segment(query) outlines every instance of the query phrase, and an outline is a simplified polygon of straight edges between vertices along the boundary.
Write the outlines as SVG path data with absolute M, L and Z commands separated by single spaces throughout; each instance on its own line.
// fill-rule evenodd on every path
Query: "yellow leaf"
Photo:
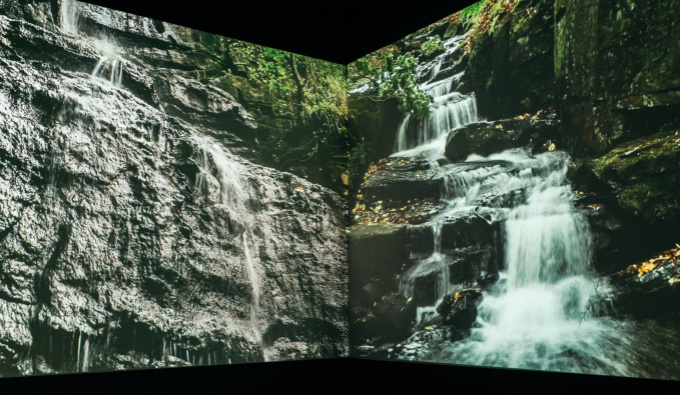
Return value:
M 434 329 L 434 327 L 432 326 L 428 326 L 423 329 L 427 330 L 431 330 L 430 331 Z
M 549 147 L 549 151 L 554 151 L 556 149 L 556 145 L 553 143 L 551 143 Z
M 295 190 L 302 191 L 304 191 L 304 188 L 302 187 L 296 187 Z

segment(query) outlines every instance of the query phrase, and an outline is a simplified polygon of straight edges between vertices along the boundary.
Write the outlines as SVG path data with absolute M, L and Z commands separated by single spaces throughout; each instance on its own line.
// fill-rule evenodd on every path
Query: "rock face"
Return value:
M 246 139 L 256 126 L 247 110 L 221 89 L 200 83 L 192 78 L 191 41 L 189 30 L 80 3 L 79 31 L 69 32 L 61 22 L 59 2 L 22 5 L 2 1 L 0 7 L 8 16 L 0 16 L 0 287 L 0 372 L 3 376 L 175 366 L 343 356 L 347 350 L 347 263 L 344 202 L 336 193 L 292 175 L 256 165 L 236 154 L 250 150 Z M 117 43 L 104 46 L 93 32 L 105 33 Z M 123 69 L 119 87 L 114 81 L 114 71 Z M 99 63 L 101 72 L 91 75 Z
M 523 116 L 518 118 L 504 119 L 491 122 L 484 121 L 469 124 L 450 132 L 446 141 L 445 154 L 448 159 L 455 162 L 464 161 L 469 155 L 474 154 L 485 156 L 502 152 L 507 149 L 528 147 L 535 153 L 547 151 L 551 143 L 561 144 L 556 115 L 553 111 L 540 111 L 532 116 Z
M 620 206 L 651 224 L 668 222 L 672 223 L 680 220 L 680 198 L 677 194 L 677 189 L 680 184 L 680 150 L 678 146 L 680 142 L 680 133 L 666 133 L 662 132 L 639 138 L 618 146 L 600 157 L 592 159 L 590 165 L 594 173 L 599 180 L 609 185 L 616 193 Z
M 554 22 L 552 2 L 541 0 L 519 1 L 513 12 L 502 14 L 498 19 L 491 33 L 485 34 L 473 41 L 466 70 L 465 87 L 476 93 L 479 115 L 491 119 L 506 118 L 529 112 L 533 113 L 541 109 L 554 105 L 554 91 L 555 83 L 553 61 L 553 52 Z M 575 7 L 581 7 L 579 2 Z
M 680 28 L 669 10 L 678 8 L 680 4 L 677 0 L 644 2 L 609 0 L 576 2 L 563 0 L 555 2 L 555 70 L 557 81 L 557 96 L 561 98 L 559 108 L 563 121 L 562 130 L 569 136 L 572 152 L 580 155 L 602 153 L 616 144 L 678 126 L 680 78 Z

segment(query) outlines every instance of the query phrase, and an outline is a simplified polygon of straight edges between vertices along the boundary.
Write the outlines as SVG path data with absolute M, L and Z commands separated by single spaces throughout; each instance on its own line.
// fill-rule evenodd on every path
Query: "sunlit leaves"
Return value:
M 676 262 L 680 257 L 680 247 L 676 243 L 676 248 L 665 251 L 658 255 L 648 260 L 629 266 L 625 271 L 636 273 L 638 278 L 659 268 L 668 264 L 676 264 Z

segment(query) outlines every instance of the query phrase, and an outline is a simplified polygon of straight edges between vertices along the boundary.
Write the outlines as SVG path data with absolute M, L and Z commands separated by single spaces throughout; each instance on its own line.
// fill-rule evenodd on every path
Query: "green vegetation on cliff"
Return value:
M 430 96 L 418 89 L 416 69 L 418 61 L 411 53 L 397 54 L 389 50 L 380 52 L 377 56 L 370 55 L 360 59 L 350 65 L 350 79 L 354 82 L 366 81 L 372 93 L 368 93 L 372 100 L 382 101 L 394 98 L 399 99 L 399 110 L 406 114 L 411 112 L 416 118 L 423 119 L 430 115 L 430 104 L 433 100 Z M 441 41 L 431 43 L 431 51 L 437 51 L 437 44 L 441 47 Z
M 202 71 L 203 82 L 215 83 L 232 94 L 255 118 L 258 124 L 256 140 L 260 161 L 264 164 L 305 177 L 312 181 L 343 192 L 347 184 L 348 141 L 347 137 L 346 70 L 345 66 L 207 33 L 201 33 L 201 42 L 211 59 Z

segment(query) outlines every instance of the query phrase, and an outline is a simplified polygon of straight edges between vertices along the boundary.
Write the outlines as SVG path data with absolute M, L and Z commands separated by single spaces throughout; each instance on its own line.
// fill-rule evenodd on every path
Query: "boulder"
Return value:
M 680 292 L 677 286 L 680 281 L 680 257 L 674 257 L 654 266 L 654 260 L 647 261 L 636 265 L 608 277 L 610 283 L 613 287 L 613 291 L 610 296 L 612 312 L 619 316 L 631 315 L 639 318 L 658 319 L 664 320 L 670 317 L 676 317 L 680 309 Z M 641 265 L 649 265 L 649 267 L 641 267 Z
M 553 105 L 555 101 L 554 92 L 555 83 L 553 55 L 554 41 L 554 9 L 552 3 L 540 0 L 518 2 L 513 12 L 499 15 L 493 27 L 472 41 L 470 56 L 463 83 L 466 88 L 476 93 L 479 115 L 491 119 L 499 119 L 535 111 Z
M 471 154 L 486 156 L 501 152 L 510 148 L 527 147 L 537 154 L 541 149 L 548 150 L 549 142 L 562 146 L 558 130 L 557 116 L 552 108 L 540 110 L 534 115 L 526 114 L 516 118 L 503 119 L 492 122 L 483 121 L 470 124 L 450 132 L 446 143 L 445 154 L 448 159 L 454 162 L 465 160 Z
M 445 296 L 441 303 L 437 307 L 437 311 L 443 319 L 443 325 L 451 325 L 458 329 L 469 329 L 476 320 L 477 314 L 477 310 L 476 306 L 482 296 L 482 292 L 481 288 L 476 287 L 472 288 L 467 288 Z
M 406 225 L 360 225 L 350 228 L 349 237 L 349 253 L 350 273 L 352 288 L 352 294 L 356 297 L 365 293 L 367 298 L 362 298 L 364 303 L 371 303 L 377 295 L 373 295 L 377 286 L 380 290 L 384 289 L 375 284 L 371 286 L 367 285 L 374 279 L 388 280 L 393 278 L 409 260 L 409 254 L 407 248 L 407 238 Z
M 468 142 L 468 137 L 466 131 L 463 129 L 458 129 L 450 132 L 447 138 L 445 149 L 445 156 L 450 160 L 454 162 L 464 161 L 471 153 Z
M 407 338 L 410 334 L 411 328 L 416 316 L 417 307 L 413 302 L 396 293 L 391 293 L 384 296 L 380 301 L 375 303 L 375 305 L 368 308 L 362 308 L 357 306 L 353 306 L 350 316 L 352 317 L 350 329 L 352 333 L 351 340 L 355 345 L 365 345 L 368 341 L 373 346 L 393 342 L 398 342 Z
M 680 219 L 680 144 L 680 133 L 676 132 L 662 132 L 639 138 L 613 148 L 603 155 L 589 161 L 590 168 L 599 181 L 609 186 L 615 193 L 620 207 L 631 215 L 642 219 L 649 224 L 668 224 L 677 223 Z

